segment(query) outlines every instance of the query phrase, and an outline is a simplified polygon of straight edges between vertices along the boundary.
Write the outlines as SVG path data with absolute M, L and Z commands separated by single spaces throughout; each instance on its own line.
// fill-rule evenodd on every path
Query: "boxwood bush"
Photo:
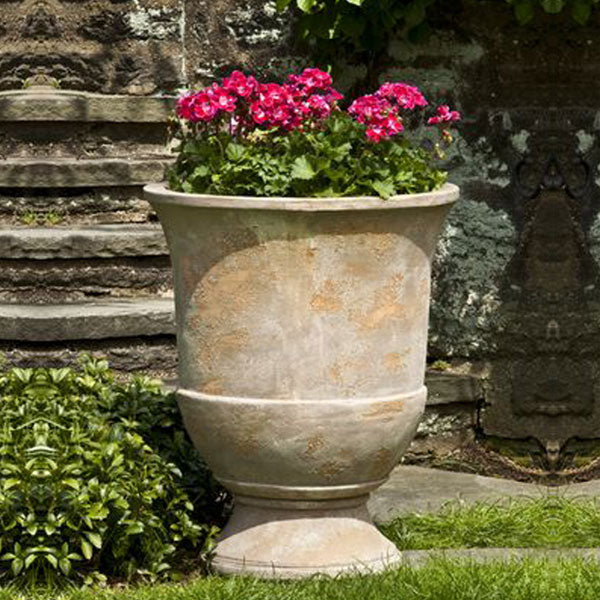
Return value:
M 190 557 L 197 565 L 209 548 L 228 507 L 227 495 L 214 481 L 186 436 L 173 395 L 162 391 L 160 382 L 137 376 L 124 383 L 116 382 L 105 361 L 84 360 L 81 369 L 13 369 L 0 376 L 0 584 L 36 586 L 92 583 L 108 579 L 156 578 L 174 575 L 183 557 Z

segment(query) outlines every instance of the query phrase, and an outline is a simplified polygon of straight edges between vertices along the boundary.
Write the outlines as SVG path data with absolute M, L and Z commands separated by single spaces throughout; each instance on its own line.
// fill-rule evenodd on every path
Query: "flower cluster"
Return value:
M 332 87 L 332 77 L 327 73 L 315 68 L 307 68 L 300 74 L 292 74 L 282 83 L 259 83 L 252 75 L 248 76 L 239 71 L 234 71 L 219 84 L 215 83 L 208 88 L 182 96 L 177 103 L 177 113 L 180 118 L 191 123 L 216 123 L 216 130 L 220 130 L 223 124 L 227 125 L 230 133 L 242 137 L 258 129 L 284 133 L 295 130 L 301 131 L 321 126 L 334 110 L 339 110 L 337 102 L 344 97 Z M 346 111 L 358 123 L 365 125 L 365 136 L 374 144 L 404 132 L 404 118 L 408 112 L 428 106 L 428 102 L 418 87 L 401 82 L 386 82 L 374 93 L 357 98 Z M 460 113 L 453 111 L 445 104 L 437 108 L 436 115 L 428 119 L 428 125 L 441 125 L 460 120 Z
M 430 125 L 435 125 L 448 123 L 453 122 L 460 120 L 461 116 L 458 111 L 451 111 L 448 105 L 442 105 L 437 108 L 436 112 L 436 116 L 429 118 L 427 122 Z
M 285 83 L 260 83 L 252 76 L 247 76 L 236 70 L 223 80 L 221 85 L 215 84 L 206 89 L 182 96 L 177 103 L 177 113 L 180 118 L 195 123 L 200 122 L 209 123 L 219 119 L 223 114 L 229 114 L 232 130 L 243 131 L 247 133 L 257 128 L 268 129 L 276 128 L 286 131 L 303 128 L 309 123 L 317 123 L 326 119 L 337 106 L 337 101 L 344 97 L 331 86 L 332 82 L 330 74 L 314 68 L 307 68 L 299 75 L 290 75 Z
M 396 135 L 404 130 L 402 112 L 426 107 L 429 103 L 418 88 L 401 82 L 386 82 L 375 93 L 357 98 L 347 110 L 358 122 L 366 125 L 366 136 L 375 143 Z M 444 105 L 437 108 L 437 116 L 429 119 L 427 123 L 431 125 L 443 122 L 456 121 L 461 117 L 457 111 L 450 111 L 448 106 Z

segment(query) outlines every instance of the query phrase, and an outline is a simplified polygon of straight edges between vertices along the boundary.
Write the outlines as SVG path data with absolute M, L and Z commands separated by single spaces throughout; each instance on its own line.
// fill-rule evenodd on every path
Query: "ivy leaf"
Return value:
M 293 179 L 309 180 L 315 177 L 316 173 L 308 160 L 304 155 L 300 157 L 296 158 L 292 164 L 291 175 Z
M 571 12 L 572 17 L 574 21 L 581 25 L 585 25 L 588 21 L 590 17 L 592 5 L 590 0 L 573 0 L 573 4 Z
M 564 6 L 564 0 L 541 0 L 542 5 L 544 9 L 547 13 L 556 14 L 561 12 Z
M 514 4 L 514 10 L 515 16 L 519 24 L 524 25 L 532 21 L 534 17 L 534 6 L 532 0 L 518 0 Z

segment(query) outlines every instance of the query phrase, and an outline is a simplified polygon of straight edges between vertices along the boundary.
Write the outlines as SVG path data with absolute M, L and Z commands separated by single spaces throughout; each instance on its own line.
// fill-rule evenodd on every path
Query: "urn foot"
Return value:
M 357 499 L 333 501 L 299 502 L 237 497 L 233 514 L 220 539 L 213 562 L 213 567 L 218 573 L 251 575 L 263 578 L 282 579 L 303 578 L 318 574 L 327 575 L 375 573 L 397 565 L 401 559 L 400 553 L 394 545 L 377 530 L 368 513 L 366 505 L 367 496 Z

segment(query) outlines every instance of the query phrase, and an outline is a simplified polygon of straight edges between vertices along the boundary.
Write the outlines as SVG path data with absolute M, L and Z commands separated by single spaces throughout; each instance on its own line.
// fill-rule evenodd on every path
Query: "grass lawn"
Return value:
M 383 574 L 371 576 L 324 578 L 292 582 L 267 582 L 245 577 L 192 577 L 183 583 L 134 585 L 121 589 L 73 591 L 69 592 L 22 596 L 13 591 L 0 592 L 0 600 L 40 599 L 49 600 L 351 600 L 553 600 L 598 600 L 600 596 L 600 566 L 597 562 L 571 558 L 554 561 L 543 559 L 477 564 L 464 559 L 431 558 L 420 568 L 403 567 Z M 543 499 L 517 500 L 467 506 L 457 503 L 446 505 L 441 512 L 431 515 L 407 515 L 381 528 L 402 549 L 416 549 L 482 547 L 585 547 L 600 546 L 600 502 L 592 499 L 569 499 L 552 497 Z
M 600 547 L 600 501 L 595 499 L 548 497 L 549 498 L 513 500 L 494 503 L 480 503 L 469 506 L 453 503 L 446 505 L 438 514 L 408 515 L 380 528 L 401 549 L 462 548 L 473 547 L 534 547 L 539 548 Z
M 263 582 L 247 578 L 225 578 L 217 577 L 201 578 L 181 584 L 147 585 L 125 590 L 100 591 L 96 590 L 78 591 L 60 596 L 50 596 L 54 600 L 554 600 L 597 600 L 600 596 L 600 571 L 597 564 L 580 560 L 568 560 L 556 562 L 528 560 L 516 563 L 480 565 L 436 559 L 419 569 L 403 568 L 380 575 L 331 579 L 316 579 L 299 582 Z M 15 594 L 0 595 L 0 600 L 20 600 Z

